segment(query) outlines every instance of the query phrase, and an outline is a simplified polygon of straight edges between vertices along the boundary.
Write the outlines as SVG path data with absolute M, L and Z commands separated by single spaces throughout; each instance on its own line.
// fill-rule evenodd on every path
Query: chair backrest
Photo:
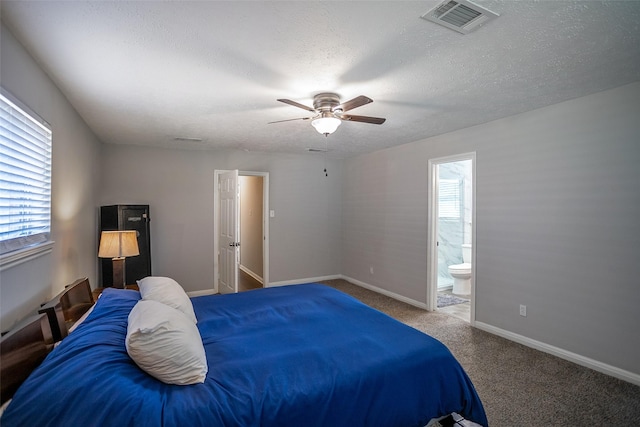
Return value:
M 61 296 L 60 301 L 65 321 L 72 324 L 79 320 L 82 316 L 94 303 L 90 284 L 88 278 L 82 278 L 67 286 L 64 293 Z
M 90 308 L 93 304 L 93 298 L 90 285 L 88 278 L 81 278 L 69 285 L 61 292 L 52 299 L 46 303 L 39 309 L 39 313 L 43 313 L 47 315 L 50 323 L 54 341 L 59 341 L 68 335 L 69 328 Z
M 30 374 L 44 359 L 52 349 L 54 343 L 50 324 L 45 314 L 38 314 L 29 317 L 20 322 L 0 339 L 0 399 L 2 404 L 13 396 L 18 388 Z

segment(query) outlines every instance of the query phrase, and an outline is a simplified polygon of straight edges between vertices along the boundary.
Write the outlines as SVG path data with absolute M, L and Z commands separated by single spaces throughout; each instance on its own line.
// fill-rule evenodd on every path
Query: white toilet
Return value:
M 451 291 L 455 294 L 468 295 L 471 293 L 471 244 L 462 244 L 463 263 L 448 266 L 448 270 L 450 274 L 454 279 L 453 290 Z

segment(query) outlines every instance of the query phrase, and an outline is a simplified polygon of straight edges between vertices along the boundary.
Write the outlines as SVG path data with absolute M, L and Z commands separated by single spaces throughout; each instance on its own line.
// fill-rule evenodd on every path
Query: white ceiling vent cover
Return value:
M 491 11 L 466 0 L 445 0 L 420 17 L 436 23 L 461 33 L 466 34 L 476 29 L 481 25 L 499 16 L 499 15 Z

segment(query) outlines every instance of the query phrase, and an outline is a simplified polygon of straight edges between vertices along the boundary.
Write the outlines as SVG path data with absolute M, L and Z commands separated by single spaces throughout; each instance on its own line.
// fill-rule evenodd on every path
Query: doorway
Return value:
M 455 316 L 473 324 L 475 317 L 475 162 L 475 152 L 429 160 L 429 244 L 427 306 L 429 310 L 436 310 Z
M 214 175 L 214 255 L 214 291 L 222 293 L 235 292 L 263 287 L 268 287 L 269 279 L 268 226 L 269 174 L 265 172 L 233 171 L 215 170 Z M 232 181 L 233 189 L 227 188 Z M 229 179 L 230 176 L 237 179 Z
M 263 195 L 264 177 L 253 175 L 239 175 L 240 195 L 239 204 L 240 226 L 240 239 L 238 271 L 238 291 L 244 291 L 264 287 L 263 273 L 264 269 L 263 260 L 263 238 L 264 234 L 263 227 Z

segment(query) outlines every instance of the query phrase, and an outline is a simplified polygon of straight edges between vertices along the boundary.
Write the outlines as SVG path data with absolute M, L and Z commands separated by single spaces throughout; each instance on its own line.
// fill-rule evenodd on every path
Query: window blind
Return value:
M 438 217 L 441 218 L 457 219 L 461 217 L 460 181 L 453 179 L 439 179 L 438 207 L 439 207 Z
M 52 134 L 50 126 L 27 108 L 11 97 L 5 90 L 0 93 L 0 255 L 49 240 L 51 216 L 51 148 Z

